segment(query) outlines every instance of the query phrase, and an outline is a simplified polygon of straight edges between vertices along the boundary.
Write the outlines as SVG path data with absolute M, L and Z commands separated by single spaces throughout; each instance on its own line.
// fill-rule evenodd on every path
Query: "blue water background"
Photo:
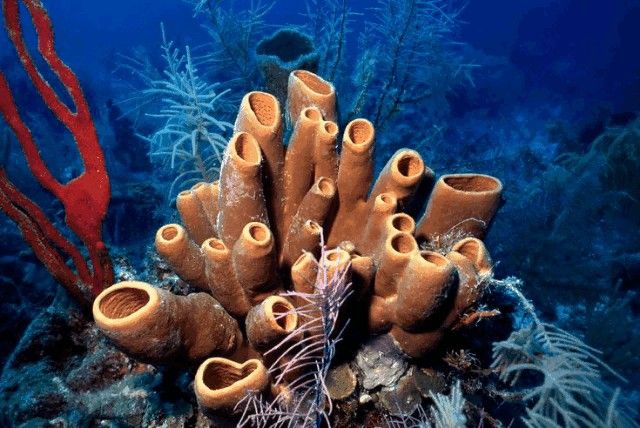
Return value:
M 630 0 L 556 0 L 552 1 L 470 0 L 462 15 L 463 25 L 456 39 L 469 45 L 468 50 L 481 66 L 474 74 L 474 85 L 455 91 L 449 98 L 451 128 L 445 137 L 462 149 L 460 154 L 454 149 L 430 154 L 428 160 L 452 169 L 436 173 L 473 170 L 503 177 L 511 193 L 504 208 L 514 205 L 514 194 L 525 187 L 529 179 L 522 175 L 520 180 L 509 177 L 509 170 L 522 169 L 533 177 L 545 172 L 554 160 L 558 143 L 540 140 L 551 122 L 562 122 L 572 136 L 565 149 L 583 154 L 610 117 L 640 110 L 640 24 L 640 4 Z M 210 41 L 188 4 L 179 1 L 115 0 L 107 1 L 44 1 L 55 27 L 58 53 L 78 76 L 93 109 L 98 112 L 109 100 L 123 96 L 115 83 L 114 71 L 118 62 L 118 54 L 131 54 L 134 48 L 143 47 L 154 62 L 159 62 L 160 22 L 164 23 L 167 34 L 178 46 L 198 46 Z M 510 258 L 513 253 L 511 243 L 534 238 L 535 230 L 514 229 L 517 221 L 507 210 L 496 224 L 488 242 L 496 255 L 501 273 L 521 276 L 535 284 L 537 278 L 520 269 L 522 259 Z M 38 283 L 38 297 L 27 297 L 28 307 L 16 318 L 6 309 L 1 313 L 3 330 L 21 331 L 35 313 L 49 302 L 55 286 L 43 269 L 31 261 L 33 268 L 24 280 L 26 284 Z M 266 20 L 275 27 L 303 23 L 302 2 L 280 0 L 269 13 Z M 535 163 L 521 157 L 517 164 L 491 163 L 491 153 L 509 149 L 515 138 L 530 139 L 532 150 L 536 151 Z M 35 113 L 47 115 L 32 90 L 25 86 L 18 73 L 8 73 L 9 80 L 22 88 L 17 95 L 22 111 L 32 109 L 34 116 L 27 119 L 32 123 L 39 120 Z M 146 255 L 140 248 L 150 244 L 153 236 L 149 231 L 163 224 L 160 217 L 139 226 L 144 230 L 135 251 L 126 254 L 139 263 Z M 4 32 L 0 32 L 0 65 L 16 71 L 17 60 Z M 44 158 L 60 158 L 59 150 L 65 149 L 62 159 L 73 158 L 74 145 L 61 139 L 48 143 Z M 146 151 L 145 142 L 132 139 L 123 147 L 117 148 L 104 138 L 107 158 L 118 155 L 115 150 Z M 27 248 L 16 237 L 0 245 L 5 262 Z M 113 191 L 127 192 L 126 170 L 112 170 Z M 584 256 L 595 264 L 611 247 L 594 245 Z M 35 199 L 44 198 L 27 174 L 17 174 L 16 182 L 36 193 Z M 351 2 L 354 11 L 368 15 L 373 2 L 360 0 Z M 54 166 L 58 175 L 72 174 L 79 166 L 64 160 L 64 165 Z M 618 231 L 613 236 L 626 235 L 628 224 L 618 221 L 605 226 Z M 565 248 L 547 249 L 552 255 L 572 252 L 579 243 L 567 242 Z M 379 156 L 384 159 L 404 142 L 393 141 L 393 147 L 380 147 Z M 144 181 L 144 172 L 138 172 L 134 181 Z M 350 43 L 350 55 L 357 53 L 355 43 Z M 507 132 L 530 131 L 525 137 Z M 357 34 L 363 27 L 355 23 L 352 29 Z M 580 297 L 584 291 L 578 287 L 572 293 Z M 417 120 L 409 126 L 429 125 Z M 3 227 L 10 228 L 4 217 L 0 217 Z M 528 211 L 538 210 L 540 206 L 532 205 Z M 6 346 L 18 340 L 15 334 Z M 548 316 L 559 316 L 551 308 Z M 164 200 L 155 205 L 161 211 Z M 575 267 L 576 281 L 582 281 Z M 633 237 L 638 231 L 628 231 Z M 589 284 L 580 283 L 586 290 Z

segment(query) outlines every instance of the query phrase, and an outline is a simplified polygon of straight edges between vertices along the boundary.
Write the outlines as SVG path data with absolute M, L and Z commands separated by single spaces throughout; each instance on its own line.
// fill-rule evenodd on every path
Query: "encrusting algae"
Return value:
M 205 292 L 180 297 L 140 282 L 123 282 L 107 288 L 94 300 L 93 313 L 98 327 L 122 349 L 144 360 L 157 362 L 178 358 L 205 360 L 197 371 L 194 386 L 199 405 L 211 411 L 232 409 L 250 391 L 268 390 L 270 381 L 262 355 L 298 326 L 296 307 L 302 303 L 278 295 L 287 290 L 313 293 L 316 281 L 326 280 L 326 272 L 346 272 L 359 307 L 350 317 L 361 317 L 368 331 L 358 337 L 388 333 L 409 357 L 421 357 L 433 350 L 448 332 L 466 323 L 483 291 L 483 278 L 491 274 L 491 261 L 482 240 L 501 200 L 501 181 L 487 175 L 461 174 L 442 176 L 436 183 L 423 217 L 417 222 L 403 211 L 418 189 L 432 188 L 435 176 L 415 150 L 403 149 L 396 152 L 373 183 L 375 130 L 371 122 L 361 118 L 350 121 L 344 128 L 341 151 L 337 151 L 336 96 L 334 87 L 314 73 L 298 70 L 290 73 L 285 117 L 292 129 L 286 146 L 283 114 L 277 98 L 265 92 L 251 92 L 243 98 L 235 125 L 235 132 L 226 149 L 219 182 L 199 183 L 178 195 L 177 206 L 183 224 L 164 225 L 156 234 L 156 249 L 182 280 Z M 329 249 L 321 250 L 324 236 Z M 318 262 L 328 268 L 319 273 Z

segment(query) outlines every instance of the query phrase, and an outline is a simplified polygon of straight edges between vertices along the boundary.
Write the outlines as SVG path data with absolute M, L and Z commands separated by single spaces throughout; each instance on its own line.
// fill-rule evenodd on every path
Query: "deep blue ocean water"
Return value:
M 211 110 L 223 120 L 233 122 L 239 99 L 249 90 L 264 89 L 268 78 L 259 71 L 265 62 L 255 52 L 256 43 L 285 27 L 307 34 L 320 58 L 319 73 L 336 84 L 341 125 L 357 114 L 380 121 L 375 163 L 377 172 L 399 147 L 415 148 L 437 175 L 455 172 L 487 173 L 503 180 L 503 202 L 486 240 L 498 277 L 517 276 L 541 318 L 573 333 L 602 352 L 602 359 L 628 380 L 621 391 L 636 404 L 640 398 L 640 302 L 640 83 L 640 4 L 631 0 L 471 0 L 463 4 L 442 0 L 417 2 L 416 11 L 407 11 L 414 0 L 344 1 L 350 13 L 342 34 L 340 20 L 311 0 L 309 17 L 303 1 L 279 0 L 262 16 L 254 34 L 229 58 L 227 46 L 210 33 L 212 26 L 206 8 L 196 14 L 193 2 L 174 0 L 42 1 L 54 26 L 57 53 L 78 77 L 92 112 L 111 181 L 111 203 L 103 228 L 105 242 L 115 259 L 143 273 L 148 268 L 155 230 L 175 218 L 175 195 L 199 180 L 215 180 L 216 168 L 180 179 L 175 178 L 194 167 L 183 163 L 172 168 L 167 156 L 148 156 L 172 146 L 165 140 L 148 141 L 166 124 L 166 117 L 158 117 L 168 96 L 155 93 L 167 67 L 162 57 L 162 31 L 181 57 L 189 46 L 197 76 L 206 85 L 217 83 L 216 91 L 228 90 L 222 103 Z M 59 288 L 8 218 L 0 213 L 0 282 L 5 295 L 0 303 L 0 364 L 5 364 L 29 325 L 52 301 Z M 31 127 L 43 157 L 55 177 L 66 182 L 83 170 L 73 141 L 40 100 L 21 67 L 6 31 L 0 31 L 0 70 L 6 76 L 24 121 Z M 6 121 L 0 120 L 0 165 L 12 181 L 62 226 L 61 205 L 35 183 Z M 249 9 L 249 1 L 211 1 L 206 3 L 226 10 L 225 37 L 236 42 L 248 28 L 239 24 Z M 26 42 L 35 53 L 33 30 L 21 5 Z M 44 66 L 44 75 L 60 93 L 61 86 Z M 398 41 L 384 34 L 399 34 L 406 23 L 406 38 Z M 437 4 L 427 19 L 417 11 Z M 322 7 L 342 7 L 342 0 L 331 0 Z M 296 52 L 297 46 L 285 45 L 279 52 Z M 354 100 L 361 96 L 364 102 L 356 109 Z M 219 133 L 229 139 L 230 128 Z M 316 23 L 326 25 L 314 33 Z

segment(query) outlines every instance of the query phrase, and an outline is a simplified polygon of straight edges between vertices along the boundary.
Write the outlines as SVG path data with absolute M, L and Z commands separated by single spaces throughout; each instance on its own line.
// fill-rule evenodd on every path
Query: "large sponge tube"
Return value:
M 250 134 L 243 132 L 234 135 L 230 141 L 221 168 L 219 190 L 219 212 L 217 221 L 218 237 L 224 241 L 225 245 L 231 247 L 240 236 L 245 225 L 252 221 L 258 221 L 269 224 L 269 219 L 261 172 L 261 164 L 263 159 L 260 146 L 254 137 Z
M 288 88 L 287 108 L 288 118 L 290 123 L 294 123 L 297 119 L 301 111 L 306 107 L 315 106 L 320 110 L 324 119 L 330 121 L 336 121 L 336 96 L 335 89 L 331 83 L 326 81 L 319 76 L 311 72 L 304 70 L 295 70 L 289 75 Z
M 178 276 L 186 282 L 200 289 L 207 290 L 208 288 L 205 272 L 204 260 L 199 247 L 189 238 L 186 230 L 181 225 L 175 224 L 168 224 L 161 227 L 156 233 L 155 242 L 156 249 L 160 255 L 171 267 Z
M 470 236 L 482 239 L 488 230 L 489 225 L 499 206 L 501 198 L 502 184 L 497 178 L 481 174 L 452 174 L 442 176 L 437 182 L 428 203 L 426 211 L 416 229 L 416 237 L 431 241 L 437 240 L 446 235 L 456 238 L 464 236 Z
M 269 385 L 269 375 L 262 361 L 255 359 L 250 359 L 241 364 L 225 358 L 213 357 L 203 362 L 198 369 L 194 381 L 194 389 L 197 400 L 200 406 L 207 411 L 216 411 L 220 410 L 233 411 L 236 405 L 250 392 L 260 392 L 266 390 Z
M 271 349 L 284 339 L 298 327 L 298 316 L 294 307 L 286 298 L 279 296 L 270 296 L 257 306 L 254 306 L 248 314 L 245 322 L 248 342 L 257 350 L 261 352 L 265 352 Z
M 242 334 L 236 321 L 228 315 L 214 298 L 204 293 L 196 293 L 185 296 L 178 296 L 143 282 L 135 281 L 125 281 L 111 286 L 98 295 L 93 304 L 93 314 L 96 324 L 103 333 L 119 347 L 142 360 L 152 362 L 166 362 L 172 359 L 186 358 L 196 360 L 204 358 L 212 354 L 227 355 L 235 351 L 242 340 Z

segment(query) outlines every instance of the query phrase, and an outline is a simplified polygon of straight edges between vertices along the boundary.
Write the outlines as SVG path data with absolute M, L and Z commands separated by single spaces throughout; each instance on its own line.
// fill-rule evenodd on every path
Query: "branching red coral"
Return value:
M 32 247 L 36 255 L 56 278 L 77 298 L 88 302 L 105 287 L 113 282 L 112 266 L 107 250 L 102 240 L 101 226 L 107 211 L 110 195 L 110 187 L 103 154 L 89 108 L 78 80 L 74 73 L 59 57 L 54 47 L 54 36 L 51 21 L 41 2 L 37 0 L 22 0 L 30 16 L 37 35 L 38 51 L 69 94 L 75 111 L 63 102 L 50 84 L 43 77 L 28 51 L 20 22 L 20 6 L 18 0 L 4 0 L 2 6 L 6 29 L 24 69 L 47 106 L 74 137 L 84 168 L 80 175 L 66 183 L 59 182 L 47 167 L 29 129 L 20 116 L 10 88 L 4 74 L 0 72 L 0 112 L 17 137 L 31 171 L 41 186 L 53 194 L 63 204 L 66 223 L 86 248 L 90 263 L 84 258 L 81 251 L 63 235 L 41 209 L 11 183 L 4 170 L 0 169 L 0 208 L 19 226 L 25 239 Z M 67 266 L 66 259 L 72 260 L 75 270 Z

